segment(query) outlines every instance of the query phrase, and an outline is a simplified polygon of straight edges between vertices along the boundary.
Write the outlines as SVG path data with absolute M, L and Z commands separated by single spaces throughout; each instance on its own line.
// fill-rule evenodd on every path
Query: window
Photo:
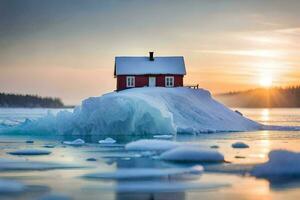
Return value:
M 135 87 L 135 77 L 133 76 L 127 76 L 126 79 L 126 87 Z
M 174 87 L 174 77 L 172 76 L 166 76 L 165 79 L 165 87 Z

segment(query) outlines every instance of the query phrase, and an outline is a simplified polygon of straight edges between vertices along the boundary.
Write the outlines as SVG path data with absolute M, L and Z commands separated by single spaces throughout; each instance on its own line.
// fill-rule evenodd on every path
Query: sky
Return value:
M 150 51 L 154 51 L 156 56 L 180 55 L 184 56 L 187 70 L 187 74 L 184 79 L 184 84 L 198 84 L 214 93 L 222 93 L 230 91 L 244 90 L 259 87 L 300 85 L 300 1 L 296 0 L 193 0 L 180 1 L 176 0 L 64 0 L 0 0 L 0 92 L 31 94 L 46 96 L 60 97 L 66 104 L 79 104 L 81 100 L 91 96 L 97 96 L 115 90 L 117 80 L 113 78 L 114 57 L 118 55 L 125 55 L 132 56 L 136 55 L 145 56 Z

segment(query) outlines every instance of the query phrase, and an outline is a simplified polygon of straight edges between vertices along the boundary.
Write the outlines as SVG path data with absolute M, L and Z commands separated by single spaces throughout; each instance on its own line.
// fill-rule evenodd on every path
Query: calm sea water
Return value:
M 52 195 L 58 195 L 68 197 L 72 199 L 154 199 L 271 199 L 300 199 L 300 181 L 294 180 L 270 181 L 236 173 L 230 173 L 223 169 L 223 165 L 213 166 L 216 170 L 208 170 L 201 175 L 190 178 L 173 178 L 168 176 L 160 179 L 132 179 L 122 180 L 110 177 L 106 179 L 90 179 L 84 178 L 85 174 L 114 172 L 119 169 L 128 168 L 139 170 L 144 168 L 157 169 L 187 168 L 198 164 L 183 164 L 164 162 L 147 153 L 124 151 L 124 145 L 129 142 L 140 138 L 120 136 L 116 138 L 118 144 L 108 147 L 97 144 L 97 140 L 106 138 L 100 136 L 96 138 L 84 138 L 89 144 L 79 147 L 64 146 L 60 143 L 64 140 L 77 138 L 60 137 L 55 135 L 51 137 L 43 136 L 7 134 L 3 133 L 0 137 L 0 158 L 19 160 L 28 162 L 39 161 L 80 166 L 82 168 L 72 169 L 68 168 L 64 169 L 34 170 L 14 170 L 0 169 L 0 186 L 1 188 L 1 180 L 13 180 L 24 184 L 26 188 L 18 192 L 0 192 L 0 199 L 39 199 Z M 276 149 L 284 149 L 300 152 L 300 131 L 257 131 L 255 132 L 204 134 L 197 136 L 185 135 L 173 137 L 173 140 L 209 149 L 211 145 L 218 145 L 220 152 L 224 154 L 226 161 L 237 166 L 244 166 L 266 162 L 270 151 Z M 247 117 L 265 124 L 278 125 L 300 126 L 300 109 L 246 109 L 236 108 Z M 0 125 L 14 125 L 29 119 L 36 119 L 45 115 L 49 112 L 56 113 L 60 111 L 56 109 L 0 109 Z M 41 149 L 51 151 L 51 155 L 37 156 L 17 156 L 8 154 L 8 152 L 23 149 Z M 251 147 L 247 149 L 231 149 L 231 144 L 237 141 L 243 141 Z M 88 162 L 86 158 L 96 158 L 96 162 Z M 55 148 L 44 148 L 49 144 Z M 30 139 L 35 143 L 25 143 Z

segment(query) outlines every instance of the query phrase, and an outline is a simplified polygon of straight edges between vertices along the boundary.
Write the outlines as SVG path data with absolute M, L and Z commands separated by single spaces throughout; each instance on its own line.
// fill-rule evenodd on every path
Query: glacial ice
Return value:
M 175 148 L 165 152 L 161 154 L 160 158 L 164 160 L 170 161 L 181 162 L 224 162 L 224 156 L 220 153 L 218 151 L 210 150 L 205 150 L 194 147 L 189 147 L 184 146 L 176 148 Z
M 137 135 L 150 134 L 154 135 L 161 134 L 189 133 L 193 134 L 229 131 L 246 131 L 262 129 L 262 125 L 246 118 L 229 109 L 212 98 L 209 92 L 203 89 L 192 89 L 180 87 L 176 88 L 162 88 L 158 87 L 150 88 L 145 87 L 130 89 L 118 92 L 113 92 L 97 97 L 91 97 L 83 101 L 81 106 L 76 107 L 73 112 L 63 111 L 59 112 L 56 116 L 51 114 L 37 120 L 28 120 L 13 129 L 19 132 L 34 133 L 34 132 L 55 133 L 70 135 L 78 135 L 83 134 L 96 135 L 133 134 Z M 0 131 L 9 131 L 5 128 Z
M 285 150 L 274 150 L 269 153 L 268 158 L 269 156 L 269 161 L 265 163 L 261 164 L 255 166 L 251 172 L 251 175 L 258 177 L 267 178 L 300 178 L 300 153 L 293 152 Z
M 203 168 L 200 164 L 196 166 L 187 168 L 163 168 L 161 169 L 157 168 L 151 169 L 153 168 L 125 168 L 119 169 L 113 172 L 101 173 L 95 173 L 87 174 L 84 176 L 85 178 L 102 179 L 115 179 L 119 180 L 124 179 L 141 179 L 152 178 L 171 177 L 186 175 L 198 175 L 202 173 L 203 172 Z
M 126 144 L 125 148 L 126 150 L 135 151 L 166 151 L 179 146 L 180 145 L 178 142 L 172 141 L 163 140 L 153 139 L 142 139 L 140 140 L 139 140 Z

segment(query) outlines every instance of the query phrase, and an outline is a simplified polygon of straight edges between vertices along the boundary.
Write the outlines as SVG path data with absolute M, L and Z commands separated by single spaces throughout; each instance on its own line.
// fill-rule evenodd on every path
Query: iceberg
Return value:
M 73 141 L 63 141 L 63 144 L 73 146 L 81 146 L 85 144 L 85 141 L 81 139 L 77 139 Z
M 99 140 L 98 143 L 101 144 L 112 144 L 116 143 L 116 140 L 113 139 L 108 137 L 109 138 L 107 138 L 103 140 Z
M 211 95 L 207 90 L 201 89 L 192 89 L 181 87 L 174 88 L 148 87 L 143 88 L 136 88 L 105 94 L 99 97 L 91 97 L 83 101 L 81 105 L 75 108 L 73 112 L 66 111 L 62 111 L 55 115 L 49 113 L 47 116 L 36 120 L 28 120 L 13 129 L 21 133 L 25 132 L 30 133 L 38 132 L 57 133 L 67 135 L 119 135 L 123 134 L 134 135 L 173 135 L 177 133 L 187 133 L 192 134 L 234 131 L 246 131 L 259 130 L 266 127 L 258 123 L 246 118 L 235 112 L 213 99 Z M 1 133 L 7 129 L 0 129 Z

